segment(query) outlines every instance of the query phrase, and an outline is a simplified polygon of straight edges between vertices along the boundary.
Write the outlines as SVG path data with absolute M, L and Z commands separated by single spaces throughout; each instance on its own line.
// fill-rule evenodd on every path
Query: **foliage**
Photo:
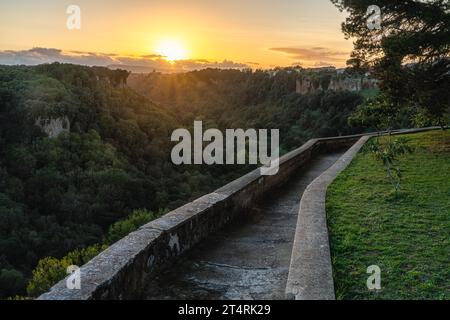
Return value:
M 13 295 L 17 292 L 21 290 L 24 285 L 26 281 L 22 273 L 14 269 L 0 269 L 0 296 L 8 296 Z
M 447 125 L 450 113 L 450 78 L 450 3 L 446 0 L 422 1 L 358 0 L 331 0 L 339 9 L 348 11 L 349 15 L 342 27 L 346 37 L 356 39 L 352 55 L 351 64 L 363 69 L 372 70 L 381 81 L 381 91 L 392 106 L 409 106 L 410 120 L 420 120 L 416 125 L 430 124 Z M 367 10 L 370 5 L 376 5 L 380 7 L 383 18 L 380 29 L 369 30 L 367 26 L 368 15 Z
M 346 170 L 341 173 L 328 189 L 326 203 L 336 294 L 340 299 L 425 300 L 450 299 L 450 258 L 448 251 L 450 244 L 450 222 L 449 218 L 450 206 L 450 132 L 434 131 L 408 136 L 408 146 L 417 150 L 412 154 L 405 154 L 402 160 L 402 168 L 405 173 L 402 183 L 402 190 L 399 194 L 392 191 L 384 170 L 370 153 L 359 153 Z M 371 264 L 381 267 L 381 291 L 368 291 L 366 284 L 369 275 L 366 271 Z
M 360 129 L 347 126 L 347 118 L 362 100 L 359 95 L 347 92 L 325 92 L 302 96 L 295 94 L 295 73 L 281 68 L 275 77 L 261 71 L 215 70 L 211 69 L 176 75 L 151 74 L 143 77 L 130 76 L 129 86 L 123 85 L 129 74 L 120 70 L 55 63 L 36 66 L 0 66 L 0 270 L 4 270 L 0 295 L 25 295 L 27 282 L 41 259 L 52 256 L 37 268 L 40 279 L 34 279 L 29 291 L 34 295 L 64 274 L 68 253 L 106 241 L 112 242 L 127 234 L 146 214 L 136 215 L 136 221 L 112 225 L 128 216 L 136 209 L 143 208 L 156 212 L 151 218 L 159 216 L 159 208 L 172 209 L 209 192 L 249 171 L 252 166 L 174 166 L 169 159 L 172 143 L 169 138 L 174 129 L 182 127 L 191 128 L 194 119 L 205 120 L 206 126 L 220 128 L 280 128 L 282 150 L 287 151 L 297 147 L 312 137 L 354 133 Z M 66 131 L 54 138 L 48 137 L 39 125 L 51 119 L 67 119 Z M 44 269 L 56 265 L 55 274 L 45 275 Z
M 254 71 L 221 70 L 207 69 L 201 71 L 197 71 L 180 74 L 165 74 L 153 73 L 146 75 L 132 75 L 128 84 L 139 93 L 160 104 L 165 106 L 176 114 L 180 122 L 186 126 L 191 127 L 194 119 L 208 120 L 207 126 L 224 130 L 228 128 L 270 128 L 279 129 L 282 147 L 287 150 L 297 147 L 311 138 L 355 133 L 362 130 L 361 126 L 350 127 L 347 123 L 347 118 L 364 99 L 356 93 L 327 91 L 308 95 L 299 95 L 295 93 L 295 87 L 298 77 L 305 74 L 316 79 L 317 83 L 327 81 L 328 74 L 303 70 L 301 74 L 289 69 L 279 69 L 275 75 L 260 70 Z
M 375 131 L 380 131 L 389 130 L 412 127 L 414 123 L 409 119 L 408 108 L 406 107 L 402 108 L 390 102 L 384 95 L 381 94 L 375 97 L 365 100 L 348 119 L 351 126 L 359 126 L 371 128 Z
M 121 239 L 133 231 L 137 230 L 141 226 L 150 221 L 154 220 L 163 215 L 168 210 L 161 210 L 155 213 L 140 209 L 141 210 L 134 210 L 132 214 L 125 220 L 119 221 L 110 226 L 109 230 L 104 242 L 107 244 L 112 244 Z
M 407 144 L 408 140 L 404 137 L 394 139 L 389 135 L 386 140 L 380 143 L 380 138 L 371 138 L 365 146 L 365 150 L 373 154 L 374 157 L 379 161 L 381 161 L 385 168 L 389 179 L 396 192 L 399 192 L 402 175 L 402 172 L 400 167 L 399 158 L 401 156 L 408 153 L 412 153 L 413 149 Z
M 40 260 L 37 266 L 33 271 L 33 276 L 27 286 L 27 293 L 29 297 L 36 297 L 47 291 L 60 280 L 67 276 L 67 268 L 72 265 L 82 265 L 90 260 L 97 255 L 107 247 L 106 245 L 93 245 L 83 249 L 71 251 L 67 255 L 60 259 L 49 257 Z
M 27 293 L 29 297 L 36 297 L 50 289 L 55 284 L 67 276 L 66 270 L 68 266 L 75 265 L 80 266 L 86 263 L 116 241 L 121 239 L 145 224 L 164 214 L 165 211 L 160 211 L 157 213 L 150 212 L 142 209 L 135 210 L 128 218 L 115 223 L 110 227 L 103 244 L 96 244 L 80 250 L 79 249 L 71 251 L 67 255 L 60 259 L 49 257 L 40 260 L 37 266 L 33 271 L 33 277 L 29 282 L 27 288 Z

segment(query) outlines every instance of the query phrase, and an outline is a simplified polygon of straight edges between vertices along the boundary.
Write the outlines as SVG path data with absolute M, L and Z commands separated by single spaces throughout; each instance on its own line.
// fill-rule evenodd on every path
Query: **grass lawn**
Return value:
M 415 148 L 414 153 L 402 156 L 400 162 L 403 173 L 400 193 L 395 193 L 382 164 L 374 159 L 371 154 L 362 152 L 358 154 L 350 165 L 334 182 L 329 188 L 327 196 L 327 210 L 336 293 L 337 299 L 450 299 L 450 131 L 446 130 L 410 135 L 406 135 L 409 144 Z M 376 292 L 367 290 L 366 281 L 370 275 L 365 272 L 370 265 L 378 265 L 381 269 L 381 290 Z

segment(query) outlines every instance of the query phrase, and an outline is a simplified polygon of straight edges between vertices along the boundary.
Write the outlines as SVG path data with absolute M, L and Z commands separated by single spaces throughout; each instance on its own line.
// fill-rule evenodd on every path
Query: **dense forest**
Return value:
M 245 70 L 243 71 L 210 69 L 177 74 L 170 74 L 152 73 L 144 75 L 131 75 L 128 81 L 130 87 L 151 100 L 164 106 L 177 115 L 179 120 L 183 125 L 190 126 L 195 119 L 206 120 L 207 126 L 221 129 L 232 128 L 272 128 L 280 130 L 281 143 L 285 150 L 297 147 L 312 137 L 320 137 L 347 134 L 360 131 L 364 128 L 348 127 L 347 118 L 362 101 L 362 97 L 358 94 L 350 92 L 341 92 L 325 91 L 314 94 L 302 95 L 296 94 L 296 80 L 300 75 L 292 68 L 279 69 L 274 72 Z M 330 76 L 328 72 L 314 72 L 319 81 L 326 81 Z M 304 73 L 312 72 L 305 69 Z
M 182 127 L 191 128 L 194 119 L 203 120 L 206 126 L 220 128 L 279 128 L 283 152 L 299 146 L 311 137 L 347 134 L 363 130 L 357 127 L 350 128 L 346 119 L 364 100 L 359 94 L 347 92 L 321 92 L 311 95 L 295 95 L 295 74 L 282 69 L 275 75 L 260 71 L 244 71 L 211 69 L 174 75 L 152 74 L 141 76 L 132 75 L 126 86 L 127 71 L 56 63 L 31 67 L 25 66 L 0 66 L 0 297 L 26 294 L 26 289 L 34 268 L 44 266 L 49 257 L 62 258 L 69 253 L 95 245 L 110 244 L 131 227 L 121 228 L 122 233 L 116 233 L 118 221 L 126 221 L 118 226 L 129 226 L 136 218 L 136 212 L 159 212 L 163 209 L 171 209 L 211 191 L 251 169 L 247 166 L 174 166 L 170 160 L 170 135 L 174 129 Z M 50 119 L 63 119 L 63 130 L 56 136 L 49 136 L 45 129 Z M 144 213 L 144 222 L 159 215 Z M 40 290 L 30 290 L 37 295 Z

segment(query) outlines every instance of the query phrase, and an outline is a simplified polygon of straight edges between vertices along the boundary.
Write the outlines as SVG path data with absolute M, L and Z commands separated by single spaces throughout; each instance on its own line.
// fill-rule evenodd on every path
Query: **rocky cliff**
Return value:
M 329 90 L 334 91 L 348 91 L 355 92 L 360 91 L 366 89 L 374 89 L 378 87 L 378 81 L 372 78 L 366 76 L 358 77 L 332 77 L 328 79 L 320 79 L 314 78 L 307 76 L 299 78 L 296 82 L 296 93 L 301 94 L 306 94 Z

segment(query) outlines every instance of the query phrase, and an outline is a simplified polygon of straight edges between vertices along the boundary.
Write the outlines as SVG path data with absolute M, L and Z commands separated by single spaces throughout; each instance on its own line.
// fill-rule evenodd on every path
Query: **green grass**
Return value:
M 349 166 L 334 182 L 329 188 L 327 196 L 327 211 L 337 299 L 450 299 L 450 131 L 434 131 L 406 136 L 409 140 L 409 144 L 415 148 L 414 153 L 402 156 L 400 160 L 403 176 L 400 192 L 396 193 L 388 180 L 383 166 L 368 153 L 360 152 Z M 370 265 L 378 265 L 381 269 L 381 290 L 376 292 L 367 290 L 366 282 L 369 275 L 366 271 Z

